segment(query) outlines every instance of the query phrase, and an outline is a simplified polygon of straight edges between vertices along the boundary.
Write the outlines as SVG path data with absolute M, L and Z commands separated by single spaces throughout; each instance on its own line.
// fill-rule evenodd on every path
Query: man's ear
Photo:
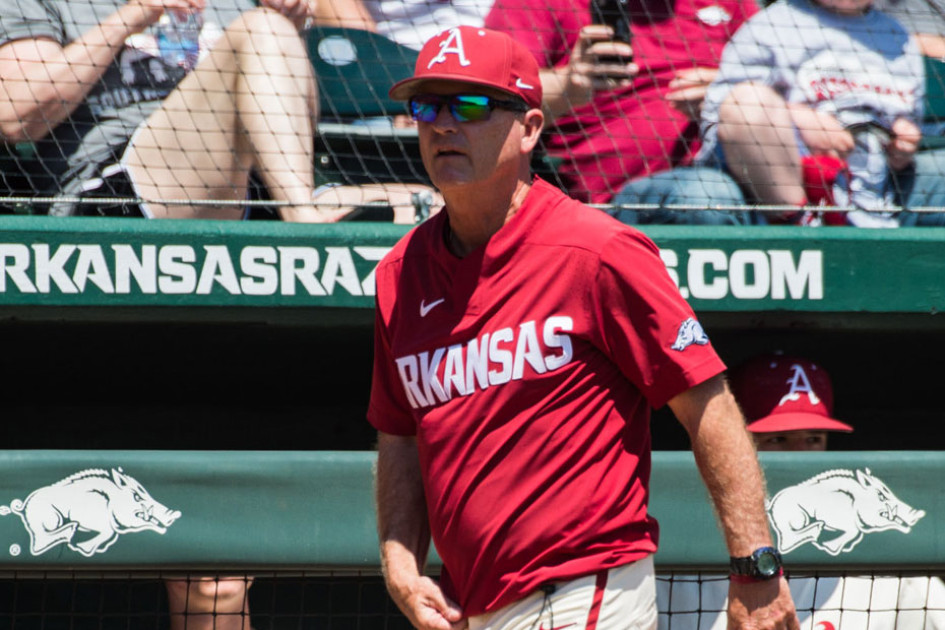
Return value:
M 537 144 L 540 138 L 544 123 L 544 115 L 541 109 L 536 108 L 525 111 L 523 122 L 525 128 L 522 140 L 522 153 L 529 153 L 533 151 Z

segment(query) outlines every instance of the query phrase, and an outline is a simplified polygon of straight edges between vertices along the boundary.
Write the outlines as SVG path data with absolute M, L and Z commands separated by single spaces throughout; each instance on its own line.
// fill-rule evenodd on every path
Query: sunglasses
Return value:
M 428 94 L 411 97 L 409 101 L 410 114 L 414 121 L 430 123 L 434 122 L 442 106 L 447 105 L 452 116 L 458 122 L 486 121 L 490 118 L 492 111 L 497 108 L 520 112 L 528 111 L 529 107 L 523 102 L 514 100 L 503 100 L 483 95 L 454 95 L 444 96 Z

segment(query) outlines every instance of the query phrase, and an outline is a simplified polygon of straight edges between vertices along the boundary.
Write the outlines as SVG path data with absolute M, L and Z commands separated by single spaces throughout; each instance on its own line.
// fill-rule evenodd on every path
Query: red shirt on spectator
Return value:
M 630 180 L 689 164 L 699 148 L 699 125 L 674 108 L 663 98 L 676 72 L 697 67 L 718 67 L 722 49 L 736 29 L 759 9 L 753 0 L 629 0 L 627 8 L 632 18 L 634 61 L 641 69 L 631 86 L 597 94 L 592 102 L 550 123 L 544 141 L 549 154 L 564 160 L 557 170 L 571 195 L 588 203 L 606 203 Z M 532 51 L 543 68 L 566 65 L 581 28 L 591 23 L 588 0 L 497 0 L 484 26 L 509 33 Z

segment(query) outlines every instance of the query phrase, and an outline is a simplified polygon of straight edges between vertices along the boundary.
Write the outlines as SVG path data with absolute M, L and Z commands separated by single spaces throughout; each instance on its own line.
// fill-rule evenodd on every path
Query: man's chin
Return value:
M 467 173 L 460 173 L 443 170 L 440 170 L 435 176 L 431 176 L 431 180 L 433 184 L 441 193 L 446 194 L 452 190 L 459 190 L 468 189 L 478 183 Z

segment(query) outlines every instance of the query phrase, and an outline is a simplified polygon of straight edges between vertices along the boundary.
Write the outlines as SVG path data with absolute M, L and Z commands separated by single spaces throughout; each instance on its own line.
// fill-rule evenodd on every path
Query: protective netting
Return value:
M 689 216 L 681 222 L 843 224 L 884 226 L 939 223 L 938 211 L 945 206 L 942 61 L 945 16 L 934 0 L 877 3 L 890 17 L 871 12 L 838 17 L 805 0 L 783 0 L 760 8 L 750 0 L 677 0 L 673 3 L 560 1 L 554 3 L 501 0 L 463 3 L 387 2 L 368 0 L 364 5 L 379 34 L 364 30 L 368 23 L 335 18 L 293 22 L 256 10 L 251 0 L 217 0 L 205 11 L 199 60 L 193 70 L 170 65 L 161 54 L 161 21 L 146 26 L 111 22 L 109 54 L 94 59 L 81 55 L 56 56 L 110 18 L 132 19 L 120 0 L 54 0 L 57 10 L 37 12 L 38 0 L 12 0 L 1 7 L 0 45 L 6 50 L 0 116 L 5 142 L 0 157 L 0 208 L 8 213 L 310 220 L 308 206 L 359 210 L 348 219 L 417 221 L 427 217 L 430 205 L 411 196 L 430 183 L 419 156 L 416 130 L 386 89 L 411 73 L 420 43 L 441 29 L 461 24 L 482 25 L 512 34 L 546 67 L 546 129 L 533 164 L 537 172 L 574 195 L 631 223 L 662 222 L 670 215 Z M 592 20 L 628 30 L 636 72 L 627 71 L 626 56 L 608 62 L 610 33 L 587 34 Z M 373 190 L 342 195 L 337 186 L 369 186 Z M 129 160 L 125 150 L 135 130 L 135 155 Z
M 94 577 L 53 575 L 9 576 L 0 581 L 0 628 L 39 630 L 185 630 L 293 630 L 312 629 L 405 630 L 411 627 L 388 597 L 382 579 L 376 575 L 284 575 L 255 573 L 250 589 L 235 589 L 235 599 L 214 601 L 211 596 L 199 601 L 185 589 L 177 600 L 170 600 L 168 581 L 181 579 L 179 575 L 133 575 L 107 574 Z
M 38 630 L 162 630 L 167 629 L 214 630 L 398 630 L 412 627 L 387 594 L 382 578 L 375 574 L 282 574 L 275 572 L 254 574 L 249 591 L 236 589 L 237 601 L 214 605 L 211 600 L 193 604 L 188 612 L 169 600 L 167 581 L 184 579 L 178 574 L 104 574 L 100 576 L 51 574 L 9 574 L 0 579 L 0 628 Z M 845 576 L 834 573 L 805 572 L 788 575 L 802 628 L 824 630 L 852 627 L 891 630 L 933 630 L 945 623 L 945 588 L 937 577 L 891 574 Z M 656 579 L 660 630 L 725 630 L 725 609 L 728 584 L 727 575 L 661 572 Z
M 867 574 L 863 572 L 847 574 L 832 572 L 791 572 L 787 577 L 802 629 L 814 630 L 838 630 L 845 628 L 900 630 L 933 630 L 945 625 L 945 586 L 938 576 L 888 573 Z M 727 575 L 678 573 L 659 575 L 657 582 L 660 628 L 666 630 L 725 630 L 727 596 L 729 583 Z

